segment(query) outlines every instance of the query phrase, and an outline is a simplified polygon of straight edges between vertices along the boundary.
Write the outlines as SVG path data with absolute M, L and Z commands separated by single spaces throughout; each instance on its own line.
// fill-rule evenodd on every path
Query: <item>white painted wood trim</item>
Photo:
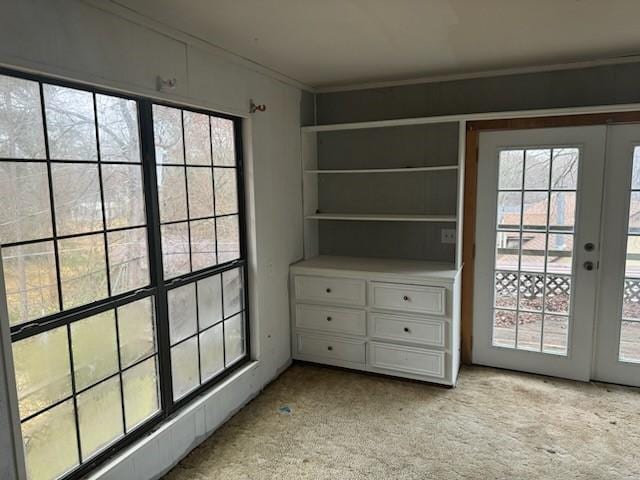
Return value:
M 317 214 L 309 215 L 304 218 L 307 220 L 335 220 L 358 221 L 391 221 L 414 222 L 456 222 L 456 216 L 442 215 L 424 215 L 402 214 L 341 214 L 323 213 L 321 214 Z
M 390 127 L 468 121 L 491 120 L 515 118 L 540 117 L 546 117 L 621 112 L 640 111 L 640 103 L 629 104 L 577 107 L 513 111 L 494 112 L 423 117 L 349 123 L 309 126 L 301 127 L 301 131 L 305 133 L 361 129 Z
M 448 165 L 446 166 L 414 167 L 398 168 L 385 168 L 363 169 L 338 169 L 316 170 L 305 170 L 305 173 L 312 174 L 360 174 L 367 173 L 365 174 L 374 173 L 405 173 L 424 172 L 437 171 L 458 170 L 458 165 Z

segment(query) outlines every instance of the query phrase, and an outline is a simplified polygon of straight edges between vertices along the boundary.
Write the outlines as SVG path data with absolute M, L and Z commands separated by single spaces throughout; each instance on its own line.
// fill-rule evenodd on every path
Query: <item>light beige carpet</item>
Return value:
M 640 479 L 640 390 L 600 384 L 586 384 L 476 367 L 463 369 L 456 390 L 307 365 L 294 365 L 252 402 L 166 475 L 166 480 L 305 479 L 349 480 L 355 479 Z M 278 412 L 284 405 L 293 410 L 289 415 Z

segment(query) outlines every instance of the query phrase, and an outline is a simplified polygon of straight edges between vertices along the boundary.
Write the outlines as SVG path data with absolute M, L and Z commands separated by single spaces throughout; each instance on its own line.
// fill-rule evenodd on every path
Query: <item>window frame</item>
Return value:
M 137 109 L 137 124 L 139 136 L 140 163 L 118 163 L 124 165 L 140 165 L 142 176 L 149 273 L 149 285 L 135 290 L 106 297 L 87 304 L 56 312 L 47 316 L 10 326 L 10 343 L 16 342 L 65 325 L 70 332 L 70 325 L 77 321 L 150 297 L 154 308 L 159 411 L 98 453 L 78 465 L 60 478 L 64 480 L 77 480 L 160 425 L 198 397 L 251 361 L 250 305 L 245 172 L 243 151 L 242 118 L 180 103 L 113 90 L 88 83 L 63 79 L 0 67 L 0 75 L 38 82 L 47 158 L 34 160 L 3 158 L 3 161 L 31 161 L 47 164 L 50 202 L 53 196 L 46 117 L 43 89 L 44 84 L 77 89 L 91 93 L 94 99 L 94 112 L 97 107 L 95 99 L 98 94 L 134 101 Z M 239 258 L 165 280 L 163 268 L 160 210 L 157 181 L 157 166 L 154 145 L 153 104 L 233 121 L 235 161 L 239 232 Z M 173 390 L 167 294 L 169 290 L 237 268 L 242 270 L 242 288 L 244 307 L 244 356 L 176 401 L 173 400 Z M 90 234 L 56 236 L 55 213 L 51 207 L 52 235 L 53 241 L 67 237 L 82 237 Z M 60 306 L 62 293 L 60 271 L 57 267 L 56 276 Z M 103 231 L 91 233 L 107 236 L 107 226 L 104 222 L 104 201 L 102 201 Z M 85 163 L 100 166 L 99 136 L 97 138 L 98 160 Z M 29 241 L 7 243 L 10 247 L 35 242 Z M 57 246 L 54 250 L 56 265 L 60 266 Z M 109 278 L 108 252 L 105 251 L 106 271 Z M 79 163 L 72 160 L 53 160 L 57 163 Z M 37 412 L 42 413 L 61 403 L 55 403 Z M 92 385 L 96 386 L 113 377 L 113 374 Z M 72 340 L 69 334 L 67 348 L 72 349 Z M 71 393 L 74 404 L 79 392 Z M 98 122 L 97 115 L 94 119 L 97 132 Z M 100 184 L 100 197 L 105 196 Z M 76 434 L 80 427 L 76 420 Z M 104 164 L 116 163 L 105 160 Z M 123 375 L 120 370 L 115 375 Z M 17 418 L 18 425 L 23 422 Z M 126 227 L 117 231 L 135 227 Z M 100 178 L 102 173 L 98 167 Z

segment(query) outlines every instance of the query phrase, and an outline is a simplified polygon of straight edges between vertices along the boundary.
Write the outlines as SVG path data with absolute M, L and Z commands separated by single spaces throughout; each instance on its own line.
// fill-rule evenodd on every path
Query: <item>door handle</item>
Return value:
M 594 269 L 594 265 L 592 261 L 585 261 L 583 264 L 583 266 L 586 270 L 591 271 Z

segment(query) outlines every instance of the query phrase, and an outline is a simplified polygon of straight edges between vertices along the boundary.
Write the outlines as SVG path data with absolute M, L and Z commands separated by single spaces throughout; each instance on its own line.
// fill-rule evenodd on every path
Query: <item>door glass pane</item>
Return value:
M 149 282 L 149 265 L 147 247 L 147 228 L 139 228 L 107 233 L 111 290 L 113 295 L 135 290 L 147 286 Z
M 98 160 L 97 151 L 96 130 L 93 97 L 92 93 L 75 89 L 52 85 L 44 84 L 43 87 L 50 155 L 51 159 L 60 160 L 94 161 Z
M 640 363 L 640 322 L 634 321 L 622 321 L 621 326 L 620 350 L 619 355 L 620 361 L 629 362 Z
M 124 434 L 122 404 L 120 386 L 120 380 L 117 376 L 93 387 L 77 396 L 78 417 L 83 460 L 98 452 Z
M 119 367 L 118 362 L 118 353 L 114 310 L 106 312 L 77 321 L 71 324 L 71 333 L 76 389 L 81 390 L 117 372 Z
M 195 334 L 197 330 L 197 317 L 196 294 L 195 284 L 193 283 L 170 290 L 167 295 L 168 299 L 170 334 L 170 338 L 171 344 L 175 344 L 181 340 Z
M 494 346 L 554 354 L 567 355 L 568 349 L 570 307 L 571 303 L 576 200 L 580 149 L 559 147 L 543 149 L 506 149 L 499 152 L 497 207 L 493 337 Z
M 63 305 L 65 309 L 90 303 L 108 296 L 104 241 L 103 234 L 98 234 L 67 239 L 58 241 L 60 261 L 60 272 L 62 287 Z
M 0 167 L 0 218 L 0 243 L 4 244 L 25 241 L 48 238 L 52 237 L 52 226 L 47 168 L 45 163 L 11 162 L 1 162 Z
M 159 164 L 165 163 L 174 164 L 184 164 L 184 159 L 183 140 L 181 110 L 153 104 L 153 122 L 156 162 Z
M 20 417 L 24 418 L 37 412 L 71 395 L 71 378 L 67 330 L 66 325 L 13 343 L 14 364 L 19 401 Z
M 59 305 L 54 248 L 53 242 L 42 242 L 13 247 L 2 248 L 2 256 L 6 294 L 10 326 L 30 320 L 40 318 L 59 311 Z
M 136 426 L 140 424 L 158 412 L 160 407 L 157 380 L 157 366 L 155 357 L 147 360 L 123 372 L 122 377 L 126 425 L 127 431 L 130 431 Z
M 132 100 L 107 95 L 97 94 L 96 97 L 98 126 L 99 130 L 100 155 L 101 161 L 118 162 L 131 162 L 140 163 L 139 129 L 136 102 Z
M 103 229 L 102 204 L 100 193 L 98 166 L 94 164 L 58 164 L 52 164 L 52 174 L 57 233 L 59 235 L 68 235 L 99 231 Z
M 31 479 L 53 480 L 61 476 L 79 463 L 75 418 L 73 400 L 68 400 L 22 424 L 22 433 L 28 476 Z
M 45 150 L 39 86 L 37 82 L 6 76 L 0 74 L 0 157 L 18 159 L 45 159 Z

